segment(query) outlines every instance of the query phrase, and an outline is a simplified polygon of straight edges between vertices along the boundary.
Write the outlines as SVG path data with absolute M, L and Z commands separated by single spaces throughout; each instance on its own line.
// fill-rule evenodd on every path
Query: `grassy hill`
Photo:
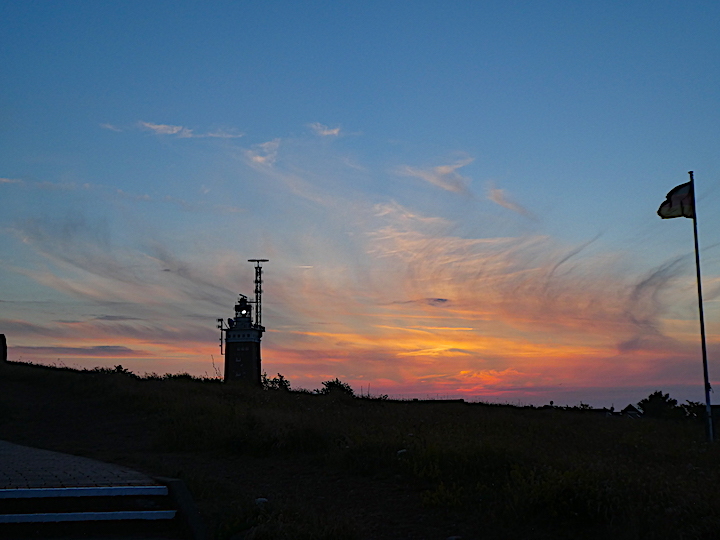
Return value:
M 140 379 L 123 372 L 74 370 L 9 363 L 0 365 L 0 439 L 96 458 L 129 466 L 152 475 L 180 477 L 187 483 L 210 530 L 216 538 L 279 539 L 444 539 L 455 535 L 467 539 L 715 539 L 720 533 L 720 448 L 705 443 L 702 424 L 695 420 L 671 421 L 604 417 L 578 411 L 522 408 L 484 404 L 405 402 L 352 398 L 342 393 L 316 395 L 275 390 L 265 391 L 186 377 Z

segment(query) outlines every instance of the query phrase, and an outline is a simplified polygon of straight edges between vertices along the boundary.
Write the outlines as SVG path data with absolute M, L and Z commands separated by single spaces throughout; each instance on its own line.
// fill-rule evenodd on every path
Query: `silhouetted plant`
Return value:
M 166 380 L 183 380 L 187 381 L 200 380 L 199 378 L 193 376 L 187 372 L 183 373 L 172 374 L 168 373 L 162 377 Z
M 117 365 L 112 368 L 106 367 L 95 367 L 90 370 L 83 370 L 85 371 L 89 371 L 93 373 L 100 374 L 120 374 L 134 378 L 138 378 L 138 376 L 128 369 L 123 367 L 122 365 Z M 59 367 L 59 369 L 71 369 L 69 368 Z
M 677 400 L 670 398 L 668 393 L 664 394 L 659 390 L 652 393 L 637 404 L 643 412 L 643 416 L 651 418 L 680 418 L 684 416 L 685 412 L 682 408 L 677 406 Z
M 581 401 L 579 405 L 575 407 L 577 409 L 583 411 L 591 410 L 592 408 L 590 405 Z
M 348 383 L 343 382 L 338 378 L 333 379 L 335 380 L 331 380 L 322 382 L 323 388 L 315 391 L 316 393 L 325 395 L 333 393 L 341 393 L 353 397 L 355 396 L 354 390 L 352 388 Z
M 700 419 L 705 417 L 706 411 L 706 406 L 704 403 L 687 400 L 687 402 L 678 406 L 684 411 L 686 418 L 696 418 Z
M 368 394 L 364 394 L 360 396 L 354 396 L 359 398 L 359 399 L 375 401 L 385 401 L 389 399 L 389 395 L 387 394 L 382 394 L 374 395 Z
M 290 391 L 291 387 L 291 382 L 281 374 L 277 372 L 277 377 L 269 378 L 264 371 L 261 376 L 261 382 L 263 390 L 275 390 Z

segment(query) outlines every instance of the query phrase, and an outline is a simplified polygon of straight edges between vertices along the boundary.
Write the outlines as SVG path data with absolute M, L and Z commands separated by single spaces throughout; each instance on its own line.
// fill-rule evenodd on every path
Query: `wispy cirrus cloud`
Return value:
M 264 165 L 268 166 L 274 164 L 276 160 L 281 140 L 278 138 L 271 141 L 254 145 L 252 148 L 245 151 L 245 155 L 249 159 L 251 163 L 259 165 Z
M 471 370 L 462 370 L 456 373 L 444 374 L 426 377 L 426 380 L 431 380 L 445 391 L 457 392 L 460 387 L 459 392 L 466 395 L 481 394 L 490 391 L 500 391 L 506 389 L 527 386 L 531 387 L 537 385 L 541 376 L 538 372 L 533 373 L 521 372 L 514 368 L 508 368 L 501 370 L 493 369 Z M 550 382 L 545 379 L 545 383 Z
M 203 201 L 189 201 L 169 195 L 158 198 L 154 198 L 147 194 L 132 194 L 118 188 L 115 192 L 118 197 L 125 200 L 136 202 L 160 202 L 174 205 L 185 211 L 192 212 L 211 212 L 221 214 L 227 214 L 243 212 L 243 208 L 227 204 L 210 204 Z M 202 191 L 206 195 L 209 191 Z
M 421 225 L 426 226 L 447 228 L 451 225 L 450 221 L 444 218 L 435 216 L 425 216 L 393 201 L 386 203 L 379 203 L 374 206 L 374 212 L 376 217 L 389 217 L 399 224 L 416 226 Z
M 686 367 L 694 349 L 694 329 L 685 328 L 682 264 L 656 268 L 643 276 L 627 272 L 619 253 L 585 242 L 569 244 L 542 234 L 502 235 L 502 229 L 482 226 L 491 220 L 478 213 L 449 212 L 444 205 L 414 205 L 417 184 L 409 181 L 389 199 L 380 194 L 365 196 L 352 188 L 373 169 L 326 168 L 329 142 L 306 132 L 303 140 L 277 139 L 230 151 L 240 162 L 236 190 L 225 189 L 227 184 L 204 178 L 172 197 L 137 195 L 106 188 L 125 212 L 134 200 L 148 212 L 147 202 L 194 211 L 220 208 L 204 203 L 209 192 L 224 190 L 222 202 L 242 202 L 254 216 L 251 220 L 212 218 L 216 224 L 244 233 L 214 242 L 204 237 L 197 252 L 164 240 L 133 239 L 132 226 L 119 234 L 111 229 L 122 221 L 43 218 L 18 225 L 24 248 L 34 250 L 38 264 L 22 270 L 24 276 L 73 300 L 57 309 L 41 309 L 36 325 L 0 319 L 0 327 L 24 346 L 45 346 L 49 349 L 23 352 L 26 358 L 63 358 L 89 365 L 112 357 L 90 353 L 95 347 L 119 345 L 148 354 L 144 357 L 129 356 L 121 364 L 156 371 L 167 361 L 171 372 L 185 365 L 202 374 L 201 360 L 218 354 L 215 317 L 230 315 L 237 288 L 246 293 L 252 289 L 251 271 L 243 271 L 246 257 L 258 255 L 271 259 L 265 275 L 267 333 L 262 357 L 269 372 L 281 371 L 297 385 L 314 388 L 320 381 L 339 377 L 357 387 L 370 381 L 375 391 L 422 395 L 439 392 L 474 398 L 518 399 L 535 394 L 551 400 L 558 385 L 577 388 L 596 384 L 614 387 L 617 380 L 664 384 L 671 365 Z M 455 193 L 468 189 L 468 180 L 460 174 L 467 158 L 441 167 L 410 168 L 411 175 Z M 484 196 L 503 206 L 515 204 L 507 193 L 494 187 Z M 208 226 L 201 216 L 184 214 L 182 220 L 198 220 L 198 230 Z M 2 304 L 9 320 L 18 317 L 16 307 Z M 252 197 L 257 190 L 264 197 L 260 206 Z M 523 213 L 519 205 L 508 209 Z
M 487 199 L 503 207 L 526 217 L 533 220 L 537 220 L 537 217 L 531 212 L 519 204 L 511 200 L 506 194 L 505 190 L 497 188 L 493 182 L 489 182 L 487 189 Z
M 122 198 L 134 201 L 151 201 L 152 197 L 147 194 L 134 194 L 128 193 L 121 189 L 117 189 L 116 192 L 117 195 Z
M 21 184 L 33 188 L 46 191 L 63 191 L 86 190 L 92 189 L 93 185 L 89 183 L 63 182 L 39 181 L 28 181 L 16 178 L 0 177 L 0 184 Z
M 318 122 L 316 122 L 308 125 L 313 131 L 316 135 L 325 136 L 339 136 L 341 131 L 341 127 L 330 128 L 327 126 Z
M 23 274 L 51 288 L 84 300 L 108 302 L 113 301 L 143 304 L 149 300 L 168 303 L 190 301 L 222 305 L 222 301 L 227 295 L 232 296 L 231 290 L 220 285 L 189 264 L 181 262 L 165 247 L 156 242 L 145 246 L 142 250 L 114 245 L 106 223 L 97 220 L 91 221 L 79 215 L 60 220 L 34 219 L 18 225 L 16 231 L 26 245 L 30 246 L 50 263 L 63 271 L 39 270 L 22 270 Z
M 102 315 L 100 316 L 94 317 L 94 320 L 103 321 L 132 321 L 143 320 L 137 317 L 132 317 L 121 315 Z
M 124 132 L 122 131 L 124 130 L 119 127 L 109 123 L 102 123 L 101 122 L 100 127 L 104 129 L 116 132 Z
M 162 124 L 157 124 L 143 121 L 139 121 L 138 124 L 141 129 L 155 133 L 157 135 L 171 135 L 180 138 L 215 138 L 226 139 L 239 138 L 244 136 L 244 134 L 232 129 L 223 129 L 202 133 L 197 133 L 192 129 L 180 125 Z
M 92 187 L 92 185 L 88 183 L 78 184 L 74 182 L 56 182 L 44 181 L 42 182 L 38 182 L 35 184 L 37 188 L 44 190 L 51 191 L 65 191 L 86 190 L 90 190 Z
M 54 357 L 59 356 L 80 356 L 116 358 L 121 357 L 138 357 L 148 355 L 146 351 L 132 349 L 125 346 L 117 345 L 102 345 L 100 346 L 76 347 L 55 346 L 57 347 L 45 346 L 21 346 L 13 347 L 13 352 L 22 355 L 28 354 Z
M 436 186 L 448 191 L 461 194 L 472 195 L 468 189 L 469 183 L 469 179 L 459 174 L 457 170 L 471 163 L 474 159 L 469 157 L 448 165 L 443 165 L 427 168 L 419 168 L 408 166 L 403 166 L 398 169 L 397 173 L 404 176 L 409 176 L 419 178 Z
M 227 139 L 240 138 L 244 136 L 244 133 L 237 132 L 236 130 L 217 130 L 212 132 L 208 132 L 203 134 L 193 135 L 196 137 L 214 138 Z
M 193 136 L 192 130 L 179 125 L 160 124 L 156 124 L 148 122 L 140 121 L 139 124 L 141 128 L 159 135 L 175 135 L 180 138 L 189 138 Z
M 364 232 L 367 273 L 361 267 L 344 265 L 304 244 L 301 252 L 316 263 L 297 276 L 285 275 L 267 284 L 283 307 L 282 318 L 272 313 L 275 325 L 268 341 L 270 358 L 301 384 L 322 372 L 351 380 L 354 386 L 371 379 L 378 389 L 423 392 L 422 388 L 478 396 L 530 395 L 528 388 L 544 387 L 537 395 L 549 395 L 558 384 L 587 385 L 613 381 L 620 363 L 627 367 L 627 376 L 642 371 L 634 380 L 648 380 L 664 366 L 687 357 L 693 344 L 668 337 L 666 323 L 678 268 L 660 269 L 648 276 L 629 275 L 613 264 L 613 254 L 590 255 L 585 244 L 570 247 L 544 235 L 478 238 L 454 236 L 455 224 L 396 204 L 377 204 Z M 638 361 L 652 354 L 657 365 L 638 367 Z
M 578 246 L 564 246 L 551 238 L 539 235 L 489 238 L 463 238 L 452 235 L 449 227 L 429 227 L 421 220 L 409 219 L 401 208 L 386 207 L 381 217 L 386 222 L 369 235 L 368 252 L 380 261 L 385 257 L 396 270 L 390 274 L 397 280 L 390 286 L 397 300 L 408 300 L 420 297 L 445 299 L 443 310 L 455 317 L 488 320 L 521 330 L 529 336 L 535 332 L 552 330 L 553 334 L 575 341 L 579 335 L 594 336 L 591 341 L 622 351 L 668 347 L 669 340 L 663 332 L 663 319 L 672 303 L 673 281 L 681 274 L 686 261 L 672 261 L 641 276 L 627 275 L 614 265 L 612 254 L 592 255 L 585 253 L 590 241 Z

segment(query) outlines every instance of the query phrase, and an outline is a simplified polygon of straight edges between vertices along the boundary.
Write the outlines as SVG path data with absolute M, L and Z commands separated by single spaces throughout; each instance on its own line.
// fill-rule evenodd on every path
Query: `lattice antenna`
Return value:
M 224 322 L 222 318 L 218 318 L 217 320 L 218 324 L 217 323 L 217 328 L 221 330 L 220 335 L 219 342 L 220 340 L 220 348 L 221 356 L 223 353 L 223 340 Z
M 261 326 L 262 309 L 261 305 L 262 287 L 262 270 L 261 263 L 270 261 L 267 259 L 250 259 L 247 261 L 256 263 L 255 270 L 255 311 L 255 326 L 257 327 Z

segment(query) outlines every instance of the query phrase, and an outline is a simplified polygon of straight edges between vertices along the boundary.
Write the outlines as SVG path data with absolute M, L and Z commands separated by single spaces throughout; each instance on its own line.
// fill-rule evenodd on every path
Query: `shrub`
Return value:
M 172 374 L 168 373 L 163 376 L 163 379 L 168 380 L 175 380 L 190 381 L 201 380 L 185 372 L 183 373 Z
M 89 370 L 86 369 L 82 371 L 88 371 L 97 374 L 119 374 L 134 378 L 138 378 L 130 369 L 125 368 L 121 365 L 117 365 L 112 368 L 104 367 L 95 367 Z M 60 369 L 64 369 L 61 366 Z
M 280 390 L 289 392 L 291 388 L 290 381 L 285 378 L 282 374 L 278 373 L 277 377 L 269 378 L 264 371 L 261 376 L 261 382 L 263 390 Z
M 670 398 L 669 394 L 664 394 L 659 390 L 652 393 L 646 398 L 637 403 L 642 410 L 644 416 L 651 418 L 680 418 L 685 416 L 685 412 L 682 408 L 677 406 L 677 400 Z
M 331 380 L 322 382 L 323 388 L 321 389 L 315 390 L 316 393 L 325 395 L 333 393 L 343 394 L 347 395 L 351 397 L 355 397 L 355 393 L 351 386 L 347 383 L 341 381 L 337 378 L 333 379 L 335 380 Z

